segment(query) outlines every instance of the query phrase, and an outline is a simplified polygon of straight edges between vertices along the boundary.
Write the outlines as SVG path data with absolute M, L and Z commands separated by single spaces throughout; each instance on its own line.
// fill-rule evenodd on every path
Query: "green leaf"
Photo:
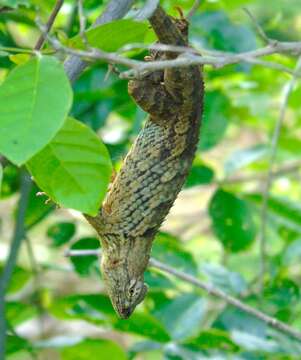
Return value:
M 123 349 L 113 341 L 100 339 L 95 340 L 93 339 L 87 339 L 80 343 L 70 347 L 61 350 L 61 360 L 75 360 L 73 359 L 81 360 L 89 360 L 98 358 L 102 360 L 111 360 L 115 359 L 122 360 L 126 360 L 127 357 Z
M 6 315 L 7 319 L 12 326 L 16 326 L 25 321 L 36 316 L 37 312 L 37 310 L 35 306 L 31 304 L 30 305 L 15 301 L 8 301 L 10 302 L 6 302 L 5 308 L 6 312 Z
M 295 282 L 290 279 L 286 278 L 276 278 L 271 285 L 265 288 L 264 295 L 264 300 L 268 302 L 273 303 L 279 308 L 289 307 L 293 309 L 293 307 L 297 305 L 300 299 L 300 293 L 299 286 Z
M 234 195 L 219 188 L 215 193 L 210 202 L 209 208 L 209 212 L 212 222 L 213 231 L 221 242 L 225 248 L 233 252 L 238 252 L 246 249 L 255 240 L 256 230 L 255 225 L 253 221 L 252 214 L 247 203 Z
M 0 192 L 1 198 L 5 198 L 10 196 L 16 192 L 18 191 L 20 183 L 19 174 L 19 169 L 15 166 L 11 164 L 7 164 L 3 170 L 2 184 L 1 185 Z
M 144 42 L 145 35 L 149 29 L 147 23 L 138 22 L 128 19 L 120 19 L 104 24 L 95 27 L 90 29 L 85 32 L 88 42 L 92 47 L 98 48 L 104 51 L 113 52 L 119 49 L 123 46 L 131 43 L 140 42 L 138 43 Z M 83 42 L 80 36 L 78 35 L 70 40 L 70 45 L 76 47 L 83 47 Z
M 148 314 L 144 314 L 135 312 L 127 321 L 122 320 L 118 320 L 115 324 L 115 328 L 122 331 L 132 333 L 138 334 L 139 336 L 143 336 L 159 342 L 168 342 L 170 339 L 170 337 L 162 325 L 161 322 L 154 317 Z
M 29 280 L 30 279 L 32 274 L 27 270 L 18 266 L 16 266 L 13 271 L 12 278 L 11 278 L 7 292 L 10 293 L 14 293 L 22 289 Z
M 70 257 L 70 261 L 71 261 L 77 273 L 83 276 L 88 276 L 92 274 L 95 270 L 99 268 L 98 257 L 93 255 L 88 256 Z M 76 242 L 71 246 L 71 250 L 83 250 L 100 249 L 100 242 L 97 238 L 89 237 L 84 237 Z
M 205 104 L 204 113 L 202 121 L 202 125 L 200 131 L 200 137 L 199 148 L 204 151 L 204 150 L 208 150 L 213 147 L 219 142 L 220 142 L 224 135 L 228 124 L 228 120 L 230 109 L 230 104 L 228 98 L 222 93 L 218 91 L 211 92 L 205 92 Z
M 160 320 L 165 326 L 172 338 L 176 340 L 184 340 L 192 336 L 199 330 L 201 321 L 204 316 L 206 308 L 204 299 L 198 295 L 190 293 L 182 295 L 163 304 L 161 308 L 156 308 L 154 314 L 158 320 Z
M 40 190 L 37 186 L 33 185 L 29 195 L 28 205 L 27 206 L 25 216 L 25 222 L 26 228 L 27 230 L 34 226 L 44 219 L 48 214 L 54 210 L 54 205 L 49 203 L 46 204 L 47 197 L 43 196 L 37 196 L 37 195 L 40 191 Z
M 157 235 L 153 245 L 152 251 L 152 255 L 157 259 L 181 271 L 195 275 L 197 272 L 197 266 L 192 256 L 189 252 L 185 250 L 178 239 L 169 234 L 161 232 Z
M 15 353 L 21 350 L 28 349 L 30 348 L 30 345 L 28 341 L 18 336 L 10 335 L 7 336 L 6 355 L 7 355 Z
M 29 6 L 30 4 L 29 0 L 1 0 L 0 2 L 0 6 L 7 6 L 12 8 L 16 8 L 21 5 Z
M 56 58 L 47 56 L 33 58 L 23 65 L 17 66 L 8 76 L 0 88 L 0 125 L 1 129 L 0 136 L 0 152 L 16 165 L 22 165 L 51 141 L 54 136 L 63 125 L 72 103 L 72 90 L 68 79 L 65 73 L 62 65 Z
M 209 167 L 204 165 L 200 165 L 198 164 L 193 166 L 191 169 L 188 177 L 185 184 L 185 187 L 188 188 L 199 185 L 208 184 L 213 180 L 214 176 L 214 171 Z
M 216 329 L 210 329 L 202 331 L 196 338 L 186 342 L 185 345 L 197 347 L 199 350 L 208 349 L 214 348 L 221 349 L 228 351 L 236 351 L 240 348 L 232 341 L 227 332 Z
M 105 195 L 112 171 L 112 167 L 108 152 L 106 148 L 91 129 L 78 121 L 68 118 L 64 125 L 49 145 L 48 145 L 27 163 L 28 168 L 40 188 L 55 202 L 62 206 L 72 208 L 91 215 L 95 216 Z
M 77 295 L 65 296 L 61 298 L 56 298 L 54 302 L 49 309 L 50 313 L 56 317 L 60 319 L 66 319 L 64 320 L 73 319 L 79 319 L 87 321 L 92 323 L 99 324 L 105 323 L 109 320 L 115 319 L 116 315 L 114 310 L 108 297 L 101 294 L 91 294 L 87 295 L 83 294 Z
M 54 246 L 60 246 L 64 244 L 69 241 L 74 235 L 76 231 L 76 228 L 74 223 L 68 222 L 59 222 L 50 226 L 47 231 L 47 236 L 51 238 Z
M 1 192 L 2 185 L 3 173 L 3 168 L 0 162 L 0 194 Z
M 230 157 L 226 160 L 225 165 L 224 163 L 225 173 L 228 175 L 236 171 L 237 170 L 242 168 L 260 159 L 265 156 L 268 152 L 268 147 L 264 145 L 257 145 L 249 148 L 248 148 L 233 152 Z

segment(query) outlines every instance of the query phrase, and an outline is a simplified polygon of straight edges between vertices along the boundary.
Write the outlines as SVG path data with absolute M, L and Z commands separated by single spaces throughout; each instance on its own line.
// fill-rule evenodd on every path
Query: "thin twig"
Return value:
M 63 45 L 57 39 L 47 36 L 48 40 L 55 50 L 87 60 L 103 60 L 110 63 L 120 64 L 126 66 L 131 69 L 121 73 L 120 78 L 127 78 L 140 77 L 151 71 L 177 67 L 187 67 L 193 65 L 211 65 L 216 68 L 220 68 L 229 65 L 243 62 L 259 64 L 276 70 L 280 70 L 293 75 L 293 70 L 280 64 L 256 59 L 264 56 L 283 53 L 295 54 L 301 52 L 301 42 L 278 42 L 259 49 L 237 54 L 229 53 L 224 53 L 213 51 L 211 56 L 199 56 L 188 51 L 187 53 L 183 54 L 172 60 L 166 60 L 147 62 L 130 59 L 122 56 L 117 53 L 110 53 L 93 48 L 88 51 L 74 49 Z M 300 76 L 300 74 L 295 74 L 295 76 Z M 165 47 L 161 44 L 162 49 Z M 209 49 L 206 53 L 210 53 Z M 74 78 L 70 75 L 72 80 Z
M 195 1 L 187 16 L 188 19 L 193 16 L 200 6 L 201 2 L 201 0 L 195 0 Z
M 300 341 L 301 341 L 301 333 L 288 325 L 280 321 L 275 318 L 271 317 L 260 311 L 244 303 L 238 299 L 213 286 L 213 285 L 200 280 L 193 276 L 180 271 L 153 258 L 149 259 L 149 266 L 154 267 L 172 275 L 205 291 L 209 294 L 217 297 L 223 300 L 227 303 L 261 320 L 272 327 Z M 92 256 L 90 255 L 100 256 L 100 250 L 94 250 L 68 250 L 65 254 L 66 257 L 79 256 Z
M 54 22 L 64 2 L 64 0 L 57 0 L 57 1 L 45 26 L 45 33 L 48 34 L 51 29 Z M 45 40 L 45 34 L 42 33 L 39 38 L 34 48 L 35 50 L 39 50 L 43 47 Z
M 280 109 L 279 117 L 276 123 L 273 134 L 271 142 L 271 148 L 269 166 L 267 175 L 263 190 L 263 201 L 261 211 L 261 223 L 259 235 L 260 257 L 261 261 L 260 276 L 260 288 L 263 292 L 264 284 L 264 279 L 266 272 L 266 229 L 268 214 L 268 205 L 270 189 L 274 178 L 273 174 L 277 151 L 278 142 L 282 125 L 284 121 L 288 104 L 289 97 L 294 87 L 297 80 L 294 75 L 289 82 L 285 85 L 282 103 Z M 297 62 L 295 69 L 296 74 L 300 71 L 301 67 L 301 55 Z
M 5 358 L 6 329 L 5 306 L 5 294 L 10 282 L 11 278 L 17 259 L 21 243 L 24 237 L 25 231 L 25 227 L 24 220 L 30 192 L 32 183 L 28 174 L 22 169 L 21 184 L 20 193 L 20 197 L 17 216 L 16 223 L 13 236 L 9 254 L 0 279 L 0 360 L 4 360 Z
M 248 8 L 244 7 L 243 6 L 243 10 L 248 16 L 251 20 L 254 25 L 256 30 L 259 35 L 263 40 L 266 44 L 269 44 L 274 42 L 274 40 L 270 39 L 266 34 L 261 26 L 260 26 L 255 17 L 249 10 Z
M 83 1 L 84 0 L 77 0 L 78 15 L 80 27 L 80 31 L 79 33 L 82 40 L 85 46 L 88 47 L 88 43 L 87 38 L 85 33 L 86 27 L 86 19 L 84 14 Z
M 266 181 L 267 177 L 268 176 L 264 173 L 257 173 L 253 174 L 245 175 L 234 176 L 214 181 L 219 185 L 225 185 L 239 183 L 258 181 Z M 285 175 L 299 171 L 301 167 L 301 160 L 298 160 L 285 164 L 272 171 L 272 178 L 274 179 L 285 176 Z

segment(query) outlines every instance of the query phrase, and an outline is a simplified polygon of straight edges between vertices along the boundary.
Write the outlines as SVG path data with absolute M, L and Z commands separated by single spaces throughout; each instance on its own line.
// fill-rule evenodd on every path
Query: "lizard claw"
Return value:
M 186 20 L 186 19 L 183 12 L 182 8 L 179 6 L 174 6 L 174 10 L 175 8 L 178 12 L 180 16 L 181 21 L 182 20 Z

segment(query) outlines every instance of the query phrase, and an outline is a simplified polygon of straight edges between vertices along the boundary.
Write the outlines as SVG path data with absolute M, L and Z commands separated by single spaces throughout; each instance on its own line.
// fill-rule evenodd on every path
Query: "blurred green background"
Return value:
M 260 249 L 258 241 L 262 219 L 261 209 L 265 175 L 270 165 L 271 139 L 280 111 L 284 89 L 291 75 L 264 67 L 243 63 L 218 69 L 204 68 L 206 90 L 205 107 L 199 145 L 194 164 L 184 189 L 177 200 L 154 243 L 152 255 L 166 264 L 198 277 L 270 315 L 287 323 L 301 331 L 301 207 L 300 203 L 301 131 L 300 82 L 296 84 L 290 97 L 278 145 L 275 169 L 278 173 L 273 180 L 268 204 L 266 273 L 263 292 L 259 293 L 260 277 Z M 146 281 L 150 287 L 148 295 L 129 320 L 122 321 L 117 318 L 105 293 L 97 260 L 94 256 L 67 259 L 63 256 L 66 249 L 92 249 L 100 246 L 93 230 L 76 211 L 56 208 L 35 195 L 38 190 L 35 186 L 32 191 L 26 214 L 26 236 L 6 299 L 10 333 L 7 351 L 7 359 L 138 359 L 154 360 L 161 359 L 179 360 L 210 359 L 220 360 L 301 359 L 301 344 L 272 329 L 262 322 L 189 285 L 155 269 L 146 271 Z M 269 3 L 258 0 L 204 0 L 191 20 L 190 41 L 194 47 L 234 52 L 242 52 L 265 46 L 252 22 L 242 8 L 246 6 L 269 37 L 284 41 L 301 41 L 301 9 L 299 0 L 275 0 Z M 143 124 L 145 114 L 127 95 L 127 81 L 113 74 L 106 78 L 108 64 L 94 64 L 75 82 L 72 115 L 95 130 L 107 146 L 117 170 Z M 36 15 L 45 22 L 55 1 L 4 0 L 0 4 L 16 7 L 10 12 L 0 12 L 0 47 L 33 47 L 39 35 L 35 22 Z M 0 260 L 3 265 L 10 246 L 20 182 L 20 170 L 9 163 L 4 169 L 1 190 L 0 213 Z M 66 0 L 52 31 L 64 42 L 78 33 L 79 25 L 75 2 Z M 107 3 L 97 0 L 86 0 L 83 5 L 88 24 L 92 23 Z M 4 52 L 0 50 L 0 82 L 20 59 Z M 194 1 L 165 1 L 160 3 L 171 14 L 176 15 L 175 4 L 187 14 Z M 294 69 L 296 56 L 274 55 L 264 58 Z M 140 59 L 145 53 L 133 54 Z

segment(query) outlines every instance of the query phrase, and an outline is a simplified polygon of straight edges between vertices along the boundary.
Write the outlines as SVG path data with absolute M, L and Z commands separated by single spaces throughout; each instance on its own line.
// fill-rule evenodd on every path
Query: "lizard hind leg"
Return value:
M 141 108 L 152 116 L 166 119 L 174 114 L 176 106 L 175 101 L 165 88 L 164 83 L 154 82 L 152 78 L 147 78 L 140 80 L 133 80 L 129 81 L 128 86 L 128 91 L 129 93 L 135 101 Z

